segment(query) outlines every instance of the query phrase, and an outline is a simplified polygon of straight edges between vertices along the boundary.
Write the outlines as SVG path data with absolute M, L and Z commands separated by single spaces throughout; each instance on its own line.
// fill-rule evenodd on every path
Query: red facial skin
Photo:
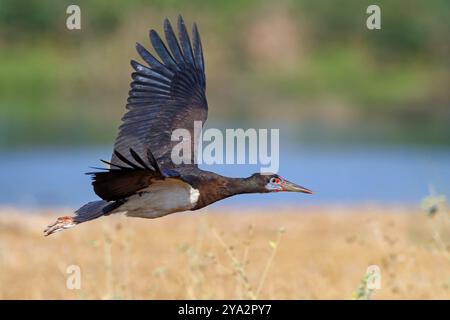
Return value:
M 275 178 L 275 179 L 274 183 L 278 185 L 280 184 L 280 179 L 279 178 Z M 280 185 L 280 188 L 282 189 L 278 189 L 274 191 L 276 192 L 280 192 L 284 191 L 283 187 Z

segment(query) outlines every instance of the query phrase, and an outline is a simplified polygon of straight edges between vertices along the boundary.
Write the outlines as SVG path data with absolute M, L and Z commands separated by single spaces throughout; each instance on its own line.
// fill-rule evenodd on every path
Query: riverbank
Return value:
M 281 208 L 275 212 L 246 209 L 245 215 L 236 207 L 177 214 L 154 220 L 148 220 L 120 217 L 106 217 L 48 237 L 43 237 L 41 230 L 58 215 L 68 214 L 69 210 L 44 210 L 27 214 L 18 209 L 0 207 L 0 299 L 6 299 L 223 299 L 257 298 L 268 299 L 351 299 L 357 297 L 367 297 L 371 293 L 358 291 L 365 286 L 361 282 L 369 265 L 379 266 L 381 278 L 381 289 L 372 291 L 372 299 L 450 299 L 450 223 L 446 212 L 439 212 L 432 218 L 418 209 L 398 207 L 324 207 L 301 208 L 301 213 L 292 208 Z M 74 282 L 74 270 L 80 268 L 80 289 L 68 289 Z

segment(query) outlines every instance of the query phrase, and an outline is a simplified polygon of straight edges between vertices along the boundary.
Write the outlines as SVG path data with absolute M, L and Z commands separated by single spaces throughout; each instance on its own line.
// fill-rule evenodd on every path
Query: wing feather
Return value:
M 202 47 L 200 37 L 197 26 L 194 22 L 192 31 L 193 37 L 194 55 L 196 67 L 197 67 L 202 75 L 204 75 L 205 69 L 204 64 L 204 60 Z M 203 76 L 202 80 L 204 85 L 205 80 Z
M 101 161 L 111 166 L 109 169 L 105 168 L 106 171 L 92 172 L 86 173 L 92 176 L 92 183 L 95 193 L 104 200 L 109 201 L 113 201 L 123 199 L 135 194 L 141 190 L 147 187 L 156 180 L 164 180 L 168 175 L 163 174 L 160 169 L 150 150 L 147 150 L 146 155 L 147 163 L 131 148 L 129 152 L 135 163 L 116 150 L 113 153 L 124 163 L 130 167 L 127 167 L 102 160 Z
M 178 18 L 178 24 L 179 34 L 181 45 L 185 59 L 187 62 L 193 66 L 195 66 L 190 39 L 183 19 L 181 15 Z
M 150 33 L 150 39 L 153 47 L 158 54 L 161 59 L 164 63 L 166 65 L 170 68 L 174 70 L 179 70 L 178 66 L 167 49 L 165 45 L 155 30 L 151 30 Z
M 147 150 L 151 150 L 155 159 L 162 168 L 172 168 L 176 167 L 172 162 L 170 156 L 173 146 L 180 142 L 171 140 L 172 133 L 175 129 L 182 128 L 187 129 L 194 138 L 194 121 L 200 121 L 203 125 L 207 118 L 207 104 L 205 92 L 204 58 L 199 34 L 196 24 L 192 30 L 192 45 L 183 19 L 180 15 L 177 22 L 178 28 L 178 40 L 170 23 L 166 18 L 164 22 L 164 33 L 166 40 L 166 45 L 156 31 L 151 30 L 149 35 L 152 46 L 161 60 L 159 60 L 139 43 L 136 44 L 136 50 L 148 66 L 132 60 L 131 65 L 135 71 L 132 75 L 131 89 L 127 101 L 127 111 L 123 117 L 114 148 L 117 152 L 113 153 L 111 163 L 121 166 L 125 163 L 119 155 L 128 154 L 130 147 L 141 160 L 147 158 Z M 197 141 L 191 141 L 193 151 L 197 146 Z M 195 162 L 192 154 L 191 163 Z
M 185 64 L 185 60 L 182 52 L 179 45 L 172 27 L 168 19 L 165 19 L 164 24 L 164 30 L 166 39 L 173 56 L 178 64 L 180 65 L 184 65 Z

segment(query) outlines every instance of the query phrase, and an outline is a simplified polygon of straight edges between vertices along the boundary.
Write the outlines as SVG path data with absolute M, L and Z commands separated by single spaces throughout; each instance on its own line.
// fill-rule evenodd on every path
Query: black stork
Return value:
M 189 164 L 183 163 L 176 166 L 171 159 L 171 151 L 176 142 L 171 140 L 171 133 L 178 128 L 185 128 L 194 136 L 194 121 L 206 122 L 208 108 L 205 93 L 205 68 L 201 42 L 196 23 L 192 29 L 192 45 L 183 18 L 178 16 L 178 40 L 169 21 L 164 20 L 164 30 L 167 47 L 156 31 L 151 30 L 149 34 L 151 44 L 161 60 L 156 58 L 137 42 L 136 47 L 138 53 L 148 66 L 143 65 L 133 60 L 130 62 L 134 70 L 127 105 L 128 110 L 123 117 L 110 162 L 101 160 L 109 165 L 109 169 L 91 173 L 94 192 L 103 200 L 90 202 L 78 209 L 73 216 L 62 216 L 44 230 L 44 234 L 48 235 L 100 217 L 116 213 L 126 213 L 127 217 L 156 218 L 172 213 L 189 210 L 198 210 L 220 200 L 239 194 L 283 191 L 313 193 L 308 189 L 290 182 L 275 174 L 264 174 L 256 173 L 246 178 L 230 178 L 199 169 L 194 160 Z M 192 147 L 196 149 L 198 141 L 191 141 Z

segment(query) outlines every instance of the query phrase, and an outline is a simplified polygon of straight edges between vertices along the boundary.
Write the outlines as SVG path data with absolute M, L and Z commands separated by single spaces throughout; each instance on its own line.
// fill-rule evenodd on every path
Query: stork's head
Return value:
M 306 188 L 291 182 L 283 178 L 276 174 L 267 174 L 255 173 L 250 177 L 255 180 L 259 187 L 261 191 L 259 192 L 299 192 L 303 193 L 312 194 L 313 192 Z

